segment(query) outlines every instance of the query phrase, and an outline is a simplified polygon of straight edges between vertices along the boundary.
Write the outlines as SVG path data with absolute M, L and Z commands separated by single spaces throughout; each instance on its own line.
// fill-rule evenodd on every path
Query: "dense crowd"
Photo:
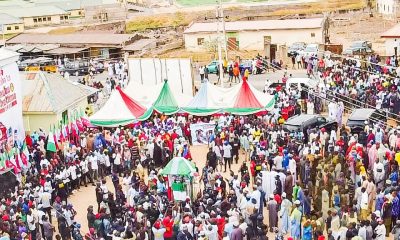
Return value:
M 155 115 L 152 119 L 129 126 L 103 130 L 88 128 L 77 137 L 70 135 L 57 141 L 58 150 L 54 153 L 47 151 L 48 137 L 44 131 L 34 132 L 25 138 L 30 150 L 30 164 L 17 174 L 19 185 L 2 196 L 0 211 L 0 229 L 3 239 L 84 239 L 174 239 L 183 240 L 200 239 L 217 240 L 268 239 L 272 231 L 277 239 L 379 239 L 386 239 L 391 232 L 396 240 L 400 235 L 400 190 L 398 186 L 400 157 L 400 130 L 381 122 L 371 121 L 365 123 L 364 130 L 356 134 L 343 124 L 343 115 L 346 108 L 360 102 L 398 114 L 399 81 L 394 73 L 388 73 L 372 64 L 363 66 L 361 61 L 349 60 L 339 62 L 328 59 L 318 60 L 314 74 L 322 79 L 316 91 L 296 88 L 267 90 L 276 97 L 275 109 L 266 114 L 249 116 L 224 115 L 205 117 Z M 191 195 L 175 202 L 170 180 L 159 171 L 175 156 L 182 157 L 201 167 L 190 177 L 193 187 Z M 282 125 L 293 114 L 320 112 L 328 110 L 328 117 L 338 123 L 338 129 L 313 128 L 289 132 Z M 200 122 L 215 123 L 215 128 L 208 140 L 209 152 L 200 159 L 192 158 L 190 124 Z M 68 199 L 70 195 L 90 184 L 95 186 L 96 203 L 87 207 L 87 222 L 75 222 L 76 212 Z M 185 189 L 184 178 L 175 176 L 174 184 Z

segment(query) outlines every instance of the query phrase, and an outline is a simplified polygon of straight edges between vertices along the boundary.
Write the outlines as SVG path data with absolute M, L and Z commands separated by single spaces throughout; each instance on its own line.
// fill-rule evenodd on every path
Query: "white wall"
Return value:
M 193 88 L 192 67 L 190 59 L 176 59 L 138 58 L 129 58 L 128 61 L 129 74 L 129 78 L 131 82 L 135 82 L 142 85 L 149 86 L 154 86 L 154 87 L 163 83 L 164 79 L 168 79 L 169 84 L 173 92 L 185 94 L 189 96 L 193 96 Z
M 239 44 L 239 50 L 255 50 L 259 51 L 264 50 L 264 36 L 271 36 L 271 44 L 284 45 L 289 46 L 295 42 L 316 43 L 323 43 L 322 28 L 318 29 L 303 29 L 283 30 L 245 31 L 237 33 Z M 218 37 L 216 33 L 194 33 L 190 34 L 184 34 L 185 48 L 190 51 L 197 51 L 195 52 L 205 51 L 209 50 L 206 44 L 202 46 L 198 46 L 198 38 L 204 38 L 204 42 L 209 42 L 214 40 Z M 315 33 L 315 37 L 311 37 L 311 33 Z
M 378 13 L 386 15 L 391 15 L 395 13 L 396 0 L 377 0 L 376 3 L 376 8 L 378 12 Z
M 397 49 L 398 56 L 400 53 L 400 38 L 385 38 L 385 50 L 386 56 L 390 56 L 395 54 L 394 47 L 397 46 L 398 50 Z

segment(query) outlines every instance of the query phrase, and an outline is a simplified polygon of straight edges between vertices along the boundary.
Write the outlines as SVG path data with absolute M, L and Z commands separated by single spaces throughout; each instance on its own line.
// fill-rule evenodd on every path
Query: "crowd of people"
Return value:
M 35 132 L 25 137 L 30 153 L 30 163 L 17 175 L 18 185 L 2 194 L 0 209 L 0 232 L 3 239 L 91 239 L 139 239 L 218 240 L 266 239 L 273 237 L 280 239 L 344 239 L 381 240 L 390 236 L 399 240 L 400 232 L 400 190 L 398 186 L 400 157 L 400 130 L 380 121 L 367 121 L 362 132 L 355 133 L 343 123 L 343 113 L 351 106 L 367 106 L 385 110 L 398 119 L 399 82 L 395 70 L 387 70 L 372 63 L 364 66 L 361 60 L 334 61 L 324 57 L 318 60 L 314 74 L 319 77 L 320 83 L 316 90 L 295 88 L 270 89 L 266 92 L 275 95 L 276 103 L 274 109 L 266 114 L 247 116 L 222 115 L 206 117 L 153 115 L 152 119 L 129 126 L 110 129 L 87 128 L 79 137 L 59 139 L 56 153 L 47 151 L 48 137 L 44 131 Z M 161 174 L 161 169 L 176 155 L 194 163 L 197 171 L 191 178 L 193 185 L 192 195 L 180 201 L 175 201 L 168 178 Z M 337 122 L 338 129 L 312 128 L 287 132 L 283 124 L 291 115 L 314 111 L 327 111 L 330 119 Z M 190 123 L 215 123 L 215 128 L 208 140 L 209 151 L 202 156 L 192 156 Z M 96 202 L 87 207 L 87 222 L 76 221 L 77 213 L 68 197 L 80 190 L 87 191 L 87 185 L 95 185 Z M 309 104 L 317 101 L 319 107 Z

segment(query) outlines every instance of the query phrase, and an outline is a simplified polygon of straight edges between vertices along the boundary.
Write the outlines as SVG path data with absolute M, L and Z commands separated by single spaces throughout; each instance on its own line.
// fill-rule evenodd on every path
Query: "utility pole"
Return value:
M 217 29 L 217 33 L 218 59 L 218 65 L 219 79 L 221 82 L 221 87 L 223 87 L 223 81 L 224 83 L 223 75 L 222 58 L 221 38 L 220 35 L 220 15 L 219 17 L 220 11 L 220 4 L 216 9 Z
M 219 0 L 219 5 L 221 14 L 220 15 L 221 19 L 222 19 L 223 35 L 224 44 L 225 56 L 226 61 L 228 61 L 228 57 L 227 44 L 226 31 L 225 26 L 225 22 L 224 11 L 222 5 L 222 0 Z

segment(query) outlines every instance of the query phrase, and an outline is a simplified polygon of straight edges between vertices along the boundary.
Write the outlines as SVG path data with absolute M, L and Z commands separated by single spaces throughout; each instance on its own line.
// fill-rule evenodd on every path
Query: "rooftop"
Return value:
M 156 40 L 154 39 L 141 39 L 137 41 L 136 41 L 133 43 L 124 47 L 123 50 L 126 51 L 137 51 L 142 50 L 148 46 L 149 45 L 156 42 Z
M 21 19 L 17 18 L 5 13 L 0 13 L 0 26 L 10 24 L 22 23 L 23 21 Z M 0 33 L 2 30 L 3 29 L 0 29 Z
M 55 6 L 48 5 L 46 6 L 33 6 L 29 5 L 27 6 L 20 6 L 0 8 L 0 13 L 6 13 L 14 17 L 18 18 L 22 18 L 40 16 L 50 16 L 54 15 L 67 14 L 67 12 Z
M 381 35 L 382 38 L 395 38 L 400 37 L 400 23 L 398 24 L 397 24 L 393 27 L 388 30 L 382 34 Z
M 58 74 L 54 74 L 43 72 L 21 72 L 21 77 L 23 92 L 23 112 L 58 113 L 64 111 L 74 104 L 75 104 L 83 100 L 97 91 L 97 89 L 68 81 Z
M 131 40 L 131 39 L 137 35 L 131 34 L 111 34 L 104 33 L 100 34 L 98 33 L 84 34 L 80 33 L 72 34 L 60 34 L 56 35 L 44 34 L 25 34 L 20 34 L 8 40 L 6 44 L 58 44 L 62 45 L 71 44 L 77 44 L 81 45 L 88 44 L 111 45 L 122 45 Z
M 267 30 L 290 29 L 308 29 L 321 28 L 323 24 L 323 18 L 313 18 L 309 19 L 298 19 L 276 20 L 271 20 L 249 21 L 243 21 L 225 22 L 225 28 L 227 32 L 246 31 Z M 206 32 L 217 32 L 217 22 L 208 22 L 206 23 L 194 23 L 187 28 L 184 32 L 185 34 L 189 33 Z
M 112 3 L 117 3 L 117 1 L 115 0 L 35 0 L 35 5 L 40 6 L 45 6 L 52 5 L 67 11 L 71 10 L 82 9 L 86 7 L 95 6 Z

